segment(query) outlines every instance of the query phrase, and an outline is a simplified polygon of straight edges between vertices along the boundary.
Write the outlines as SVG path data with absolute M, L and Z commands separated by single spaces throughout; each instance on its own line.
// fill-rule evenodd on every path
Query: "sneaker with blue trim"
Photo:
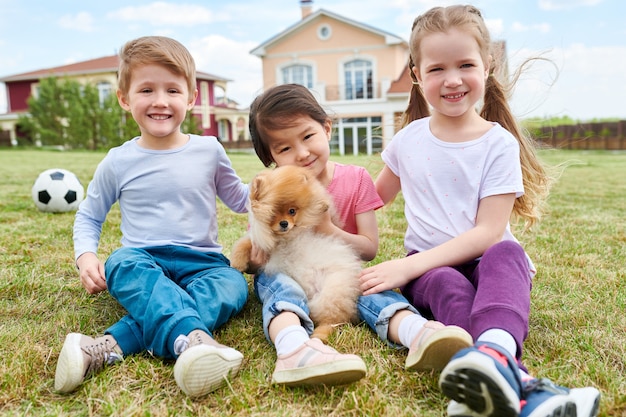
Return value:
M 572 397 L 576 404 L 578 417 L 596 417 L 599 413 L 601 394 L 599 390 L 593 387 L 585 387 L 581 388 L 573 388 L 569 389 L 571 399 Z
M 479 342 L 473 346 L 462 350 L 455 354 L 440 374 L 439 385 L 443 393 L 456 403 L 467 406 L 462 411 L 472 411 L 468 414 L 460 414 L 455 410 L 460 410 L 460 405 L 451 411 L 457 414 L 452 414 L 448 410 L 448 415 L 455 416 L 518 417 L 521 409 L 522 387 L 519 368 L 515 359 L 500 346 L 485 342 Z
M 521 403 L 521 408 L 520 417 L 577 417 L 577 411 L 575 402 L 570 398 L 568 389 L 556 385 L 547 379 L 534 379 L 523 382 L 523 399 Z
M 592 387 L 576 388 L 568 389 L 561 387 L 557 387 L 557 392 L 562 391 L 559 395 L 556 394 L 552 395 L 545 393 L 541 395 L 537 392 L 531 393 L 530 400 L 522 401 L 522 406 L 520 416 L 529 417 L 539 416 L 544 417 L 596 417 L 599 411 L 600 397 L 600 392 L 596 389 Z M 447 415 L 450 417 L 479 417 L 483 415 L 472 410 L 465 404 L 451 400 L 447 409 Z
M 600 394 L 598 390 L 592 387 L 570 389 L 556 385 L 548 379 L 532 379 L 523 383 L 523 396 L 520 417 L 593 417 L 597 416 L 599 410 Z

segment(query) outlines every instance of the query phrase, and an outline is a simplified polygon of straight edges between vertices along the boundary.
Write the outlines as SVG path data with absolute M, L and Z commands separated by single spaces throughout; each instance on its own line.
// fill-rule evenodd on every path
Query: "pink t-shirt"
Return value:
M 362 213 L 372 210 L 376 210 L 384 205 L 383 202 L 377 193 L 372 179 L 366 169 L 362 167 L 353 165 L 346 165 L 335 163 L 335 168 L 333 178 L 327 188 L 334 201 L 336 211 L 345 231 L 353 234 L 357 233 L 356 215 Z

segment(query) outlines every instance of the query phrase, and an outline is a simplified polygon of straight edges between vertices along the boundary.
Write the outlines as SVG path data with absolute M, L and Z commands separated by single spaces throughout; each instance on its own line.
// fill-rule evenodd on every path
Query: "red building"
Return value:
M 66 78 L 72 79 L 84 84 L 88 83 L 97 86 L 101 99 L 115 93 L 117 86 L 117 73 L 119 59 L 117 55 L 113 55 L 62 66 L 49 68 L 8 76 L 0 79 L 6 85 L 7 103 L 7 113 L 0 115 L 0 137 L 4 138 L 6 142 L 15 144 L 19 135 L 18 116 L 28 111 L 27 101 L 30 97 L 37 94 L 40 79 L 48 77 Z M 197 72 L 196 77 L 198 96 L 192 112 L 200 122 L 204 134 L 218 137 L 224 143 L 240 140 L 249 140 L 249 134 L 247 130 L 248 118 L 247 109 L 243 110 L 237 108 L 237 103 L 228 99 L 226 94 L 228 79 L 203 72 Z

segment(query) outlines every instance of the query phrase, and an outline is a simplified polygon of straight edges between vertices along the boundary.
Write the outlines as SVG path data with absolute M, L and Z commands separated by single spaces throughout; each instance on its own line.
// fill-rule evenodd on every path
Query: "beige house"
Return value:
M 261 58 L 262 64 L 264 89 L 280 84 L 297 83 L 309 88 L 328 112 L 335 117 L 335 134 L 331 143 L 333 150 L 342 154 L 374 153 L 382 151 L 385 141 L 389 141 L 397 129 L 397 121 L 406 107 L 411 84 L 408 74 L 407 63 L 409 53 L 407 42 L 400 37 L 322 9 L 312 12 L 312 1 L 301 0 L 302 17 L 300 21 L 253 49 L 251 53 Z
M 290 27 L 253 49 L 251 53 L 261 58 L 263 74 L 263 89 L 286 83 L 299 83 L 309 88 L 328 112 L 335 117 L 335 133 L 331 144 L 333 151 L 343 154 L 373 153 L 379 152 L 399 128 L 399 120 L 407 105 L 412 84 L 407 64 L 409 55 L 408 42 L 395 35 L 322 9 L 314 12 L 312 8 L 313 0 L 300 0 L 302 19 Z M 507 78 L 506 43 L 498 40 L 494 45 L 494 58 L 498 63 L 497 76 Z

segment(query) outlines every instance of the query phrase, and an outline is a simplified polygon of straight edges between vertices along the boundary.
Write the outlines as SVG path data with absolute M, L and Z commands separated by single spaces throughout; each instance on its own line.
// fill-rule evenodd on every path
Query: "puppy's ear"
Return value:
M 259 200 L 261 193 L 264 188 L 266 180 L 264 172 L 256 175 L 250 185 L 250 200 Z
M 304 185 L 310 182 L 312 179 L 311 175 L 308 172 L 302 171 L 300 176 L 299 177 L 300 183 Z

